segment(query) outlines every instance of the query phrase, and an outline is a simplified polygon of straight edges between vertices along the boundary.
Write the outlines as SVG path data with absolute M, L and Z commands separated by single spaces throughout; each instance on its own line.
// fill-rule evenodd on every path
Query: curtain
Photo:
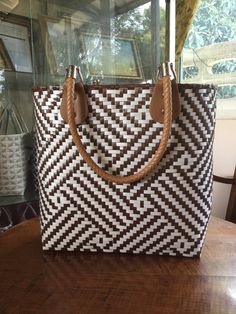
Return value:
M 176 0 L 176 62 L 177 64 L 183 48 L 185 40 L 187 36 L 189 31 L 195 14 L 200 2 L 200 0 Z

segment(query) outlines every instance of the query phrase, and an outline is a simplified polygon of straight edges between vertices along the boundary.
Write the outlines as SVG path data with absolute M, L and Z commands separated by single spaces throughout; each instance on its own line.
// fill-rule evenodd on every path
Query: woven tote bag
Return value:
M 0 115 L 0 185 L 0 196 L 24 195 L 27 185 L 29 170 L 29 166 L 31 143 L 31 135 L 23 119 L 18 112 L 17 107 L 13 104 L 8 104 L 2 111 Z
M 163 143 L 163 135 L 166 131 L 166 125 L 154 120 L 149 112 L 156 86 L 150 84 L 140 85 L 89 85 L 84 87 L 85 93 L 80 100 L 84 98 L 88 111 L 86 119 L 76 127 L 73 113 L 74 78 L 68 77 L 66 93 L 61 86 L 34 88 L 34 98 L 36 126 L 37 153 L 43 250 L 54 250 L 156 254 L 191 257 L 200 255 L 211 209 L 212 195 L 212 152 L 215 118 L 215 87 L 210 85 L 178 85 L 181 109 L 177 117 L 171 121 L 164 150 L 159 158 L 158 162 L 153 164 L 157 151 Z M 167 93 L 164 84 L 162 80 L 165 105 L 171 101 L 171 87 L 167 81 Z M 61 110 L 62 101 L 65 94 L 69 124 L 62 118 Z M 162 111 L 165 120 L 167 118 L 166 107 Z M 137 179 L 134 174 L 141 174 Z
M 22 134 L 0 135 L 0 145 L 1 149 L 0 154 L 0 196 L 17 195 L 24 195 L 27 183 L 28 170 L 29 154 L 29 149 L 27 148 L 27 144 L 29 136 L 29 133 L 20 133 Z

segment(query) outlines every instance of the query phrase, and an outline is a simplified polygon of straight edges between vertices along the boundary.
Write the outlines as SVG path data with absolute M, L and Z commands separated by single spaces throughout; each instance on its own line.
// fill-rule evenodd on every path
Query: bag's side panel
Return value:
M 67 124 L 62 120 L 59 112 L 61 93 L 60 89 L 43 90 L 34 92 L 38 154 L 40 205 L 42 217 L 43 249 L 118 252 L 194 256 L 200 253 L 211 208 L 212 174 L 212 149 L 215 114 L 215 89 L 210 86 L 187 86 L 181 85 L 180 92 L 182 109 L 179 117 L 173 124 L 171 137 L 165 154 L 156 171 L 140 182 L 128 185 L 117 185 L 105 181 L 94 174 L 78 154 L 70 136 Z M 78 128 L 87 150 L 94 160 L 106 170 L 114 174 L 128 175 L 135 172 L 144 166 L 152 156 L 160 139 L 162 126 L 151 119 L 149 109 L 152 90 L 147 87 L 114 88 L 95 87 L 89 91 L 89 116 L 87 122 Z

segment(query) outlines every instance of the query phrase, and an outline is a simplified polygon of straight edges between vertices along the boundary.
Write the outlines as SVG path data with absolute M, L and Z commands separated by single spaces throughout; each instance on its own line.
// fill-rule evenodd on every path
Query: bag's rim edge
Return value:
M 121 89 L 138 88 L 142 88 L 146 89 L 155 87 L 155 84 L 134 84 L 130 83 L 132 84 L 107 84 L 101 85 L 103 84 L 89 85 L 84 85 L 86 90 L 93 90 L 112 89 Z M 217 86 L 214 84 L 209 84 L 211 83 L 206 84 L 188 83 L 178 83 L 178 86 L 181 90 L 182 88 L 197 89 L 206 88 L 217 89 Z M 61 85 L 49 85 L 47 86 L 36 86 L 32 88 L 32 92 L 37 92 L 51 90 L 63 90 L 63 86 Z

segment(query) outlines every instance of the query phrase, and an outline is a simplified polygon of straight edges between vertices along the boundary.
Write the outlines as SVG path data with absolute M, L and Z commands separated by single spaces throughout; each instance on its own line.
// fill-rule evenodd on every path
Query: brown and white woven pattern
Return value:
M 212 194 L 212 151 L 215 117 L 215 87 L 208 85 L 179 85 L 182 109 L 179 118 L 173 122 L 172 131 L 167 150 L 156 170 L 140 182 L 132 184 L 117 185 L 106 181 L 94 174 L 78 154 L 67 125 L 62 119 L 59 112 L 62 92 L 60 87 L 42 88 L 34 91 L 38 160 L 40 201 L 42 221 L 42 241 L 44 250 L 92 251 L 132 253 L 160 254 L 190 256 L 199 255 L 202 247 L 211 208 Z M 152 156 L 159 142 L 163 126 L 150 119 L 149 106 L 153 87 L 149 85 L 125 87 L 112 86 L 88 87 L 89 107 L 89 116 L 86 122 L 78 128 L 87 151 L 100 166 L 113 174 L 126 175 L 134 173 L 143 167 Z

